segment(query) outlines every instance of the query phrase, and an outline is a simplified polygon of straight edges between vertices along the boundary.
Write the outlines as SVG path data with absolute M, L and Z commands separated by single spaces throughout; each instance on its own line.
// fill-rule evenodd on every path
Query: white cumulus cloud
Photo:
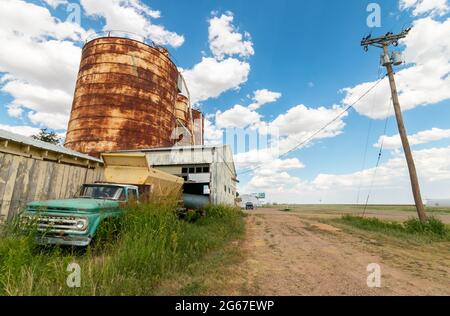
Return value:
M 20 125 L 14 126 L 2 124 L 0 124 L 0 128 L 1 130 L 5 130 L 13 133 L 18 134 L 29 137 L 29 136 L 36 135 L 39 133 L 40 129 L 25 125 Z
M 245 128 L 249 126 L 253 125 L 259 122 L 261 117 L 257 112 L 253 111 L 248 108 L 238 104 L 232 108 L 224 112 L 218 111 L 216 114 L 216 126 L 221 129 L 224 128 Z
M 249 109 L 254 110 L 256 110 L 263 106 L 263 105 L 275 102 L 282 96 L 282 94 L 278 92 L 274 92 L 267 89 L 262 89 L 260 90 L 256 90 L 252 99 L 254 101 L 253 103 L 249 105 Z
M 173 47 L 180 47 L 184 42 L 184 37 L 174 32 L 169 31 L 160 25 L 153 24 L 151 19 L 158 19 L 161 15 L 160 11 L 153 10 L 138 0 L 81 0 L 80 2 L 83 7 L 85 12 L 88 16 L 103 17 L 105 20 L 104 30 L 124 31 L 133 33 L 144 36 L 149 38 L 158 45 L 169 45 Z
M 266 162 L 259 168 L 254 171 L 254 174 L 251 179 L 242 189 L 245 192 L 251 192 L 258 191 L 269 192 L 272 194 L 281 194 L 288 191 L 297 186 L 302 185 L 303 181 L 297 177 L 289 175 L 288 171 L 302 169 L 306 166 L 296 158 L 291 158 L 289 159 L 275 159 Z
M 441 15 L 446 14 L 449 10 L 449 5 L 448 0 L 400 0 L 400 10 L 412 10 L 413 15 L 416 16 L 424 14 Z
M 81 57 L 81 49 L 75 44 L 86 35 L 86 31 L 79 25 L 69 22 L 63 22 L 52 16 L 48 9 L 34 4 L 19 0 L 6 0 L 0 2 L 0 41 L 9 45 L 0 45 L 0 71 L 6 74 L 1 78 L 0 87 L 1 91 L 10 95 L 14 99 L 7 106 L 8 114 L 13 117 L 20 117 L 26 111 L 33 111 L 33 123 L 54 128 L 65 128 L 68 120 L 79 62 Z M 56 117 L 57 115 L 58 121 L 51 120 Z
M 39 40 L 45 40 L 48 36 L 58 40 L 68 39 L 73 40 L 80 40 L 86 36 L 86 32 L 82 27 L 75 23 L 62 21 L 52 16 L 48 9 L 22 0 L 2 0 L 0 3 L 0 32 L 2 36 L 13 35 L 18 38 L 23 37 Z
M 203 57 L 201 62 L 197 64 L 191 69 L 185 70 L 182 72 L 188 86 L 193 104 L 212 98 L 216 98 L 224 92 L 231 89 L 238 89 L 241 85 L 247 81 L 250 70 L 250 64 L 239 60 L 235 58 L 228 58 L 223 60 L 219 60 L 209 57 Z
M 431 128 L 433 129 L 418 132 L 418 133 L 410 135 L 409 134 L 408 138 L 410 145 L 417 145 L 424 144 L 435 141 L 446 139 L 450 139 L 450 129 Z M 401 140 L 399 134 L 397 134 L 392 136 L 388 136 L 384 135 L 380 137 L 377 143 L 372 146 L 379 148 L 383 143 L 383 147 L 387 149 L 398 149 L 402 147 Z
M 251 67 L 247 61 L 240 60 L 239 57 L 246 57 L 254 54 L 252 43 L 243 39 L 243 35 L 237 32 L 235 27 L 231 24 L 234 18 L 232 12 L 228 12 L 220 17 L 214 16 L 209 20 L 208 36 L 212 57 L 203 57 L 201 61 L 190 69 L 182 70 L 181 71 L 187 83 L 191 98 L 191 102 L 195 104 L 212 98 L 216 98 L 226 91 L 239 89 L 241 85 L 247 82 Z M 249 38 L 249 34 L 245 37 Z
M 214 15 L 209 21 L 209 42 L 211 51 L 216 58 L 220 60 L 224 58 L 227 55 L 237 55 L 241 57 L 248 57 L 254 55 L 253 44 L 249 33 L 240 34 L 233 24 L 234 17 L 231 12 L 226 12 L 219 17 Z
M 345 126 L 344 118 L 349 114 L 345 113 L 333 122 L 332 121 L 342 113 L 343 109 L 338 106 L 313 108 L 300 104 L 289 109 L 287 112 L 280 115 L 268 124 L 273 131 L 277 131 L 280 137 L 279 142 L 279 150 L 281 154 L 291 150 L 311 137 L 309 141 L 299 147 L 302 148 L 311 145 L 315 140 L 336 137 L 342 133 Z M 332 122 L 328 127 L 324 128 L 321 132 L 314 136 L 315 133 L 330 122 Z

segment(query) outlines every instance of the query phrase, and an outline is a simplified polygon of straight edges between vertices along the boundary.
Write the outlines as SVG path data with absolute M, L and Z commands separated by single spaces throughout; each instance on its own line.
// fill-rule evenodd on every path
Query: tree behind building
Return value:
M 37 135 L 33 135 L 32 138 L 43 141 L 49 143 L 57 145 L 59 145 L 61 141 L 61 139 L 54 131 L 50 131 L 46 128 L 42 128 L 38 134 Z

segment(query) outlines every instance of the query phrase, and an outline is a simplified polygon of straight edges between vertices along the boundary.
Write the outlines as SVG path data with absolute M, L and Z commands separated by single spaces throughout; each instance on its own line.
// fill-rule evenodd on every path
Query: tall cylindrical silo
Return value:
M 194 141 L 195 145 L 204 145 L 204 117 L 203 113 L 199 110 L 195 109 L 192 109 L 193 125 L 194 123 L 193 129 Z
M 176 66 L 171 60 L 166 50 L 159 47 L 154 47 L 132 39 L 115 37 L 102 37 L 90 41 L 83 47 L 82 56 L 66 138 L 65 146 L 74 150 L 95 156 L 108 151 L 142 149 L 158 147 L 171 147 L 174 143 L 170 136 L 177 124 L 175 106 L 178 93 L 178 78 L 179 74 Z
M 180 122 L 184 126 L 189 129 L 192 134 L 192 127 L 190 121 L 191 120 L 190 115 L 189 101 L 187 97 L 181 94 L 178 94 L 176 102 L 175 111 L 175 115 Z

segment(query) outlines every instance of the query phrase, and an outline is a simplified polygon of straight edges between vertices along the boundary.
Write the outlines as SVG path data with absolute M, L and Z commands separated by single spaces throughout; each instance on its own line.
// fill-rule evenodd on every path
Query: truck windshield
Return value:
M 81 198 L 102 199 L 121 200 L 125 200 L 125 195 L 123 191 L 123 188 L 114 186 L 98 185 L 93 186 L 82 186 L 79 196 Z

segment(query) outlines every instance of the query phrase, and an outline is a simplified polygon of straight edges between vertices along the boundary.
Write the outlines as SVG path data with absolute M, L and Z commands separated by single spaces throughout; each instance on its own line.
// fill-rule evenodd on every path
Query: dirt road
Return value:
M 343 230 L 334 225 L 322 224 L 316 219 L 293 213 L 288 213 L 270 209 L 252 211 L 246 219 L 247 235 L 243 245 L 245 259 L 243 263 L 233 268 L 235 277 L 229 280 L 236 290 L 234 294 L 243 295 L 434 295 L 450 294 L 450 243 L 436 243 L 420 245 L 384 236 L 359 231 Z M 373 262 L 381 266 L 381 288 L 368 288 L 367 283 L 367 266 Z

